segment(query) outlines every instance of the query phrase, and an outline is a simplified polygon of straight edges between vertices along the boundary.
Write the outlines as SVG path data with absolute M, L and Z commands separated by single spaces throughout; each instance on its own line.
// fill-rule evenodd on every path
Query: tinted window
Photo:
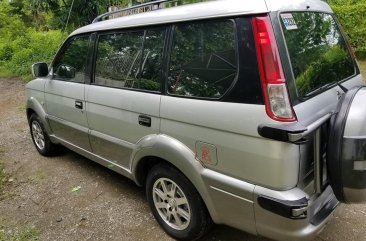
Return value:
M 353 60 L 346 43 L 332 15 L 321 13 L 301 13 L 281 14 L 281 20 L 286 41 L 291 61 L 297 89 L 299 96 L 304 97 L 314 95 L 319 91 L 332 84 L 345 79 L 351 76 L 355 73 L 355 69 Z
M 212 98 L 220 98 L 229 89 L 237 74 L 237 66 L 235 34 L 234 29 L 234 23 L 228 20 L 214 22 L 182 24 L 175 26 L 172 50 L 170 58 L 170 70 L 168 80 L 168 93 L 173 95 L 197 97 Z
M 150 31 L 144 31 L 104 34 L 99 36 L 98 43 L 96 66 L 95 75 L 95 84 L 113 87 L 140 89 L 154 91 L 160 91 L 161 58 L 163 49 L 165 30 L 152 30 Z
M 138 88 L 143 89 L 156 91 L 160 91 L 161 85 L 161 70 L 162 60 L 163 46 L 165 34 L 165 31 L 159 30 L 146 31 L 146 35 L 144 43 L 144 58 L 142 62 L 142 68 L 141 77 L 138 82 Z
M 62 80 L 77 82 L 84 82 L 85 76 L 85 70 L 86 66 L 89 43 L 89 36 L 79 36 L 81 37 L 76 37 L 67 43 L 66 47 L 61 50 L 62 52 L 58 55 L 53 64 L 54 78 Z

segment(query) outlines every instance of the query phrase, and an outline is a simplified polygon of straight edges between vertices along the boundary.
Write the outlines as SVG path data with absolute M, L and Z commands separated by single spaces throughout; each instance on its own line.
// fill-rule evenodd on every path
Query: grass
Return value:
M 18 107 L 18 109 L 19 111 L 24 112 L 26 111 L 26 104 L 24 104 Z
M 45 179 L 47 177 L 46 173 L 43 172 L 43 171 L 39 171 L 35 173 L 29 176 L 28 175 L 27 181 L 28 179 L 28 182 L 36 183 L 40 181 Z
M 0 228 L 0 241 L 38 241 L 39 239 L 39 231 L 34 227 L 25 227 L 24 229 L 20 230 L 6 230 L 5 228 L 1 227 Z
M 4 169 L 4 165 L 2 161 L 0 159 L 0 201 L 2 197 L 3 197 L 4 193 L 5 186 L 7 181 L 7 176 Z M 0 240 L 1 241 L 1 238 Z

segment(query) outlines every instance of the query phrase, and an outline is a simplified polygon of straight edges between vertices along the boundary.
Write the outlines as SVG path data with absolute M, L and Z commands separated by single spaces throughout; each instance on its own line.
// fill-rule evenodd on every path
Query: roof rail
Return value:
M 158 1 L 154 1 L 137 5 L 130 7 L 125 8 L 110 12 L 105 13 L 95 18 L 92 23 L 98 22 L 106 20 L 107 17 L 112 16 L 118 14 L 120 14 L 120 16 L 124 16 L 131 15 L 136 13 L 145 12 L 161 9 L 161 4 L 164 3 L 174 3 L 180 1 L 178 0 L 156 0 Z

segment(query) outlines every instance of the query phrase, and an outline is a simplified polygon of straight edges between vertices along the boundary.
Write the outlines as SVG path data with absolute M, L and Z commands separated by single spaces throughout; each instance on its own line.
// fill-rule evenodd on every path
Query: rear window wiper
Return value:
M 315 95 L 321 92 L 326 89 L 327 89 L 331 86 L 337 84 L 334 80 L 333 82 L 329 83 L 326 84 L 319 87 L 320 88 L 315 89 L 308 93 L 303 96 L 305 97 L 310 97 Z M 342 89 L 343 91 L 343 88 Z

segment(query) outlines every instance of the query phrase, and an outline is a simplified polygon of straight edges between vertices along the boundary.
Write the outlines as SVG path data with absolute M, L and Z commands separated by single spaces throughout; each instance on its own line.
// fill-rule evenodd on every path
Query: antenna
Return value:
M 64 30 L 65 32 L 70 18 L 70 17 L 74 2 L 74 0 L 73 0 L 70 8 L 67 20 L 65 26 Z

